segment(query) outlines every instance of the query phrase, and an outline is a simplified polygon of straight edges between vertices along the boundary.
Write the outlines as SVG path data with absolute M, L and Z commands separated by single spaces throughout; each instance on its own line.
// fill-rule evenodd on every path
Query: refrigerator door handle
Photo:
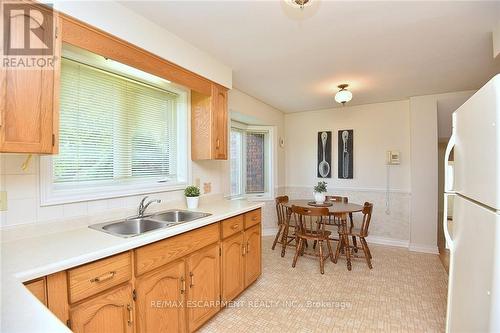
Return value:
M 446 241 L 450 248 L 454 247 L 453 246 L 453 240 L 448 228 L 448 197 L 453 193 L 453 189 L 446 189 L 448 183 L 450 185 L 449 179 L 452 175 L 447 172 L 448 168 L 448 163 L 451 152 L 455 145 L 455 134 L 453 133 L 450 138 L 445 152 L 444 161 L 444 171 L 445 169 L 444 178 L 444 194 L 443 217 L 443 228 Z M 452 180 L 451 184 L 455 184 Z

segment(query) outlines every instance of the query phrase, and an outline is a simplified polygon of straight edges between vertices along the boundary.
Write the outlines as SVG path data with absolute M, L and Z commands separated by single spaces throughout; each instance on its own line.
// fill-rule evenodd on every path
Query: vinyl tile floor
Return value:
M 299 257 L 296 268 L 291 267 L 294 249 L 289 247 L 284 258 L 280 257 L 280 249 L 271 250 L 273 237 L 264 237 L 262 245 L 263 271 L 261 277 L 235 300 L 199 330 L 204 333 L 221 332 L 430 332 L 444 332 L 445 328 L 447 290 L 447 275 L 437 255 L 411 252 L 403 248 L 373 245 L 369 244 L 372 254 L 373 270 L 368 268 L 363 258 L 354 258 L 351 271 L 347 271 L 345 259 L 341 258 L 337 264 L 327 261 L 325 265 L 325 275 L 319 273 L 319 259 L 309 256 Z M 332 245 L 335 250 L 336 241 Z

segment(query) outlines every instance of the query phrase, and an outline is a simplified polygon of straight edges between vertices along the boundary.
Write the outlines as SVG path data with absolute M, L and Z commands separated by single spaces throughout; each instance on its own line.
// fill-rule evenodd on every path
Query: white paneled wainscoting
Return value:
M 349 201 L 353 203 L 362 204 L 367 201 L 374 204 L 374 209 L 369 231 L 368 241 L 372 243 L 377 244 L 409 248 L 411 250 L 419 252 L 429 252 L 434 253 L 433 249 L 421 248 L 414 248 L 410 246 L 410 207 L 411 193 L 407 191 L 391 190 L 387 201 L 386 189 L 350 188 L 338 188 L 334 189 L 330 188 L 328 194 L 348 197 Z M 263 235 L 275 235 L 277 231 L 277 219 L 275 205 L 274 201 L 266 201 L 266 205 L 263 209 Z M 281 187 L 276 191 L 281 195 L 288 195 L 290 199 L 311 199 L 313 195 L 311 187 L 296 186 L 298 187 Z M 361 213 L 354 213 L 354 220 L 360 223 L 361 219 Z

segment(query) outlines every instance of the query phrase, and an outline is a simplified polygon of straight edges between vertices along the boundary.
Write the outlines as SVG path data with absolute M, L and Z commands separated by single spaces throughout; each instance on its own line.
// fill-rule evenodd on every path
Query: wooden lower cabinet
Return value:
M 258 224 L 250 228 L 245 231 L 246 254 L 245 263 L 245 288 L 255 281 L 261 274 L 261 226 L 262 225 Z
M 26 288 L 41 302 L 45 305 L 47 305 L 47 300 L 46 281 L 46 277 L 42 278 L 25 283 Z
M 137 332 L 143 333 L 156 332 L 185 332 L 186 317 L 185 306 L 186 278 L 185 280 L 185 265 L 184 260 L 179 260 L 159 268 L 136 279 L 137 328 Z
M 220 310 L 220 261 L 219 244 L 217 243 L 198 251 L 188 257 L 186 261 L 187 277 L 188 286 L 187 291 L 188 321 L 189 331 L 193 332 Z
M 134 333 L 133 311 L 132 286 L 127 284 L 90 299 L 70 309 L 71 330 L 76 333 L 84 333 L 99 332 Z
M 222 280 L 222 301 L 228 301 L 232 300 L 237 296 L 260 276 L 262 271 L 261 266 L 261 235 L 260 210 L 256 210 L 245 214 L 245 226 L 244 230 L 222 240 L 222 270 L 221 274 Z M 233 219 L 229 219 L 220 223 L 223 225 Z M 224 231 L 222 235 L 224 238 Z M 258 218 L 254 218 L 258 215 Z
M 236 217 L 110 257 L 52 274 L 26 283 L 26 287 L 36 295 L 61 321 L 66 322 L 74 333 L 107 333 L 194 332 L 221 310 L 221 301 L 231 301 L 261 275 L 261 234 L 260 209 Z
M 244 240 L 244 232 L 240 232 L 222 241 L 222 301 L 229 301 L 233 299 L 244 290 L 244 264 L 245 266 L 244 257 L 245 253 Z

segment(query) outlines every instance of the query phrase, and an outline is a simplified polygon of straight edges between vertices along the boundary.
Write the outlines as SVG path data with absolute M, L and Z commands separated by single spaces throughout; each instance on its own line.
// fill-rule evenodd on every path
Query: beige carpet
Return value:
M 232 306 L 223 310 L 202 328 L 200 332 L 380 332 L 443 332 L 445 327 L 447 288 L 447 275 L 437 255 L 416 253 L 400 248 L 370 245 L 373 257 L 373 270 L 369 270 L 363 258 L 354 259 L 352 272 L 347 271 L 344 258 L 334 265 L 330 260 L 326 263 L 324 276 L 319 273 L 319 261 L 313 257 L 300 257 L 295 269 L 291 267 L 293 249 L 289 248 L 285 257 L 281 258 L 279 249 L 271 251 L 272 237 L 264 237 L 263 246 L 263 273 L 259 280 L 242 294 Z

